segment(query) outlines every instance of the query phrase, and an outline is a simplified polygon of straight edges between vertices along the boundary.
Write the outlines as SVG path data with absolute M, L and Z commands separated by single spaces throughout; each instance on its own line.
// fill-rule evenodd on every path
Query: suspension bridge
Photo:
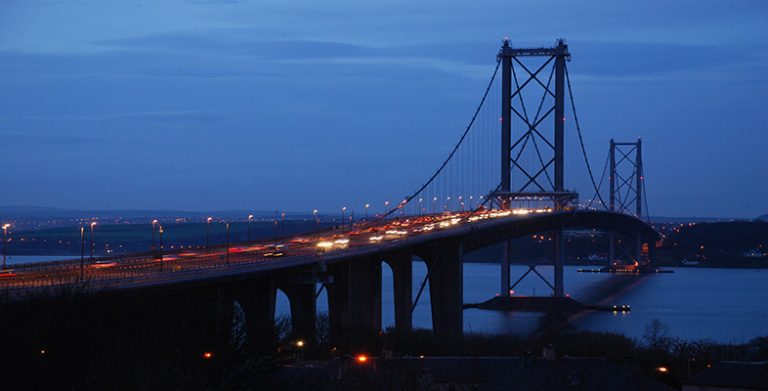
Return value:
M 469 121 L 443 162 L 413 192 L 393 203 L 386 202 L 383 214 L 356 223 L 343 221 L 338 227 L 273 240 L 209 247 L 200 251 L 168 251 L 162 246 L 147 254 L 18 265 L 0 275 L 0 293 L 9 301 L 21 301 L 43 293 L 49 295 L 75 288 L 93 292 L 127 292 L 167 290 L 205 292 L 216 299 L 218 308 L 231 308 L 235 300 L 244 310 L 249 334 L 263 332 L 274 323 L 276 289 L 284 291 L 290 302 L 293 334 L 310 342 L 315 333 L 316 299 L 322 290 L 327 290 L 331 336 L 375 335 L 381 330 L 381 262 L 388 264 L 393 272 L 396 329 L 405 332 L 411 331 L 411 313 L 428 285 L 434 333 L 447 338 L 461 337 L 463 323 L 462 255 L 466 252 L 502 243 L 499 294 L 505 296 L 514 286 L 510 280 L 510 259 L 515 250 L 512 239 L 542 232 L 553 233 L 552 263 L 554 270 L 552 297 L 564 297 L 563 271 L 566 231 L 573 229 L 596 229 L 610 233 L 609 262 L 620 258 L 641 268 L 653 266 L 657 233 L 649 226 L 640 140 L 625 142 L 611 141 L 600 179 L 594 176 L 584 142 L 567 65 L 571 58 L 566 42 L 559 39 L 554 47 L 514 48 L 506 39 L 496 57 L 496 66 Z M 584 198 L 566 185 L 566 134 L 575 136 L 591 187 L 591 197 Z M 428 271 L 414 298 L 413 261 L 425 262 Z M 615 235 L 625 238 L 617 253 Z

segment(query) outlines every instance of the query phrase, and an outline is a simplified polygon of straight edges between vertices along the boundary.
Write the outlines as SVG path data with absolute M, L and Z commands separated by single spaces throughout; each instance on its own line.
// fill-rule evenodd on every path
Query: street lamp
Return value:
M 365 210 L 365 218 L 366 222 L 368 218 L 368 210 L 370 206 L 369 202 L 368 204 L 367 202 L 364 206 Z
M 344 231 L 345 219 L 345 212 L 347 208 L 345 206 L 341 208 L 341 229 L 342 233 Z
M 226 222 L 226 263 L 228 266 L 229 262 L 230 254 L 229 248 L 230 250 L 230 224 Z
M 422 215 L 423 210 L 422 206 L 423 200 L 423 198 L 419 198 L 418 202 L 419 204 L 419 215 Z
M 95 222 L 91 222 L 90 225 L 90 258 L 92 259 L 94 255 L 95 242 L 94 241 L 94 228 L 97 223 Z
M 6 223 L 2 226 L 3 232 L 3 253 L 2 270 L 5 270 L 6 268 L 7 245 L 7 231 L 10 226 L 11 225 Z
M 317 237 L 319 238 L 319 227 L 318 210 L 314 208 L 313 213 L 315 226 L 314 229 Z
M 248 240 L 249 242 L 252 240 L 251 231 L 251 223 L 253 219 L 253 214 L 249 214 L 248 216 L 247 233 Z
M 301 360 L 305 359 L 304 358 L 304 349 L 305 343 L 303 340 L 300 340 L 296 341 L 296 346 L 299 347 L 301 355 L 300 356 Z
M 81 281 L 84 277 L 84 247 L 85 243 L 84 232 L 84 227 L 82 226 L 80 227 L 81 245 L 81 257 L 80 268 L 81 274 L 80 272 Z
M 154 258 L 156 253 L 155 238 L 155 228 L 158 223 L 158 219 L 154 219 L 151 223 L 152 223 L 152 242 L 151 247 L 152 257 Z
M 160 266 L 160 270 L 162 270 L 163 264 L 163 236 L 164 230 L 162 225 L 159 225 L 159 230 L 158 228 L 159 236 L 159 248 Z
M 276 246 L 277 244 L 279 233 L 279 221 L 278 217 L 279 215 L 279 211 L 275 211 L 274 226 L 274 242 Z
M 210 224 L 212 220 L 212 217 L 208 217 L 206 221 L 206 249 L 208 249 L 210 244 Z

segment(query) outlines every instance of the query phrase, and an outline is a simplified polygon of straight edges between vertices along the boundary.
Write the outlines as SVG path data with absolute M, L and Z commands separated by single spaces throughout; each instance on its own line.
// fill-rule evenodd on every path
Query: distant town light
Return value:
M 202 356 L 203 358 L 204 359 L 209 360 L 213 358 L 213 353 L 208 351 L 206 352 L 204 352 Z
M 364 354 L 359 354 L 361 355 L 356 356 L 355 360 L 356 358 L 357 363 L 362 364 L 366 363 L 368 360 L 368 356 Z

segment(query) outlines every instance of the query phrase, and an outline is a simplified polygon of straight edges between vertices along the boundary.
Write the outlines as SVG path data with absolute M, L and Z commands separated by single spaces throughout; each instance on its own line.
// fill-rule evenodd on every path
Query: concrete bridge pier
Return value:
M 501 255 L 501 278 L 500 291 L 499 293 L 501 297 L 510 297 L 510 265 L 512 254 L 512 244 L 510 240 L 506 240 L 501 247 L 502 254 Z
M 461 339 L 463 331 L 463 282 L 462 255 L 463 249 L 461 244 L 449 241 L 445 241 L 419 250 L 418 255 L 427 263 L 430 294 L 433 329 L 435 335 L 448 341 Z
M 359 346 L 369 341 L 381 332 L 381 262 L 379 258 L 365 258 L 361 259 L 352 259 L 348 261 L 336 264 L 328 265 L 328 272 L 333 276 L 333 283 L 327 285 L 331 339 L 335 344 Z
M 558 227 L 554 231 L 553 239 L 554 245 L 554 297 L 564 297 L 564 284 L 563 280 L 565 252 L 565 238 L 563 225 L 561 222 Z
M 290 303 L 291 319 L 291 334 L 292 338 L 303 341 L 307 344 L 313 344 L 316 336 L 316 316 L 315 283 L 304 283 L 302 284 L 291 284 L 281 285 L 280 289 L 285 293 L 288 298 Z
M 652 238 L 648 240 L 648 255 L 649 261 L 651 265 L 656 265 L 657 260 L 656 245 L 655 240 Z
M 608 263 L 607 261 L 608 266 L 612 265 L 612 263 L 615 258 L 615 236 L 614 232 L 611 231 L 608 235 L 609 246 L 608 255 Z
M 240 304 L 245 316 L 245 321 L 246 331 L 249 342 L 254 343 L 258 345 L 271 342 L 275 332 L 274 327 L 275 313 L 276 291 L 274 280 L 271 276 L 266 276 L 230 284 L 226 287 L 229 295 Z
M 395 328 L 399 334 L 409 334 L 412 330 L 412 308 L 413 304 L 412 283 L 412 256 L 410 252 L 401 252 L 397 253 L 385 255 L 384 260 L 392 270 L 393 276 L 393 283 L 395 314 Z

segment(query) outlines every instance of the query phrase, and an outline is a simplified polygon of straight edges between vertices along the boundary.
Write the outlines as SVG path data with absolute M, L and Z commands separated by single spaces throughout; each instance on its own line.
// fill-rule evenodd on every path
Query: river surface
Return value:
M 566 291 L 571 297 L 589 304 L 629 304 L 633 310 L 627 314 L 591 311 L 574 316 L 571 321 L 577 329 L 620 333 L 642 341 L 646 326 L 654 319 L 659 319 L 668 326 L 667 336 L 691 340 L 709 339 L 726 343 L 743 343 L 755 337 L 768 335 L 768 269 L 669 268 L 675 273 L 633 276 L 598 273 L 578 273 L 575 266 L 566 266 L 564 277 Z M 464 331 L 487 333 L 507 333 L 525 335 L 534 331 L 540 318 L 539 313 L 513 312 L 467 309 L 464 313 Z M 484 263 L 464 263 L 464 303 L 483 302 L 494 296 L 499 288 L 500 265 Z M 394 326 L 394 309 L 391 271 L 386 265 L 383 269 L 382 296 L 382 322 L 384 327 Z M 549 295 L 551 291 L 539 277 L 531 272 L 515 289 L 515 295 Z M 424 290 L 413 316 L 414 327 L 431 328 L 428 285 Z M 600 288 L 617 282 L 622 283 L 626 288 L 610 297 L 597 298 Z M 424 263 L 414 262 L 414 299 L 426 272 Z M 289 310 L 288 299 L 279 292 L 277 307 L 278 315 L 286 315 Z M 528 266 L 512 265 L 511 282 L 515 281 L 527 270 Z M 553 267 L 539 265 L 537 269 L 547 280 L 552 281 Z M 318 312 L 327 312 L 327 295 L 321 294 L 318 303 Z
M 633 338 L 642 339 L 646 326 L 655 318 L 669 326 L 667 336 L 691 340 L 710 339 L 722 342 L 743 343 L 755 337 L 768 335 L 768 269 L 670 268 L 675 273 L 633 276 L 598 273 L 578 273 L 575 266 L 566 266 L 564 276 L 565 290 L 572 297 L 587 304 L 629 304 L 633 310 L 628 314 L 590 311 L 574 316 L 570 321 L 577 329 L 621 333 Z M 467 309 L 464 313 L 464 329 L 471 332 L 525 334 L 534 331 L 540 318 L 539 313 L 513 312 Z M 491 263 L 464 263 L 464 303 L 475 303 L 484 301 L 494 296 L 499 291 L 500 265 Z M 382 322 L 384 327 L 394 326 L 394 308 L 391 270 L 385 265 L 382 272 Z M 530 273 L 515 289 L 515 295 L 546 296 L 552 291 L 536 274 Z M 431 328 L 431 317 L 429 303 L 429 289 L 426 285 L 413 316 L 414 328 Z M 9 264 L 77 258 L 73 256 L 44 255 L 40 256 L 9 256 L 7 260 Z M 426 266 L 420 262 L 413 262 L 413 297 L 416 298 L 421 282 L 426 274 Z M 618 283 L 627 287 L 609 298 L 600 293 L 601 287 Z M 277 303 L 278 316 L 289 314 L 289 305 L 286 296 L 279 292 Z M 511 282 L 515 281 L 527 270 L 528 266 L 512 265 L 511 270 Z M 537 269 L 547 280 L 552 281 L 553 267 L 538 265 Z M 318 302 L 318 312 L 327 312 L 327 295 L 322 293 Z

